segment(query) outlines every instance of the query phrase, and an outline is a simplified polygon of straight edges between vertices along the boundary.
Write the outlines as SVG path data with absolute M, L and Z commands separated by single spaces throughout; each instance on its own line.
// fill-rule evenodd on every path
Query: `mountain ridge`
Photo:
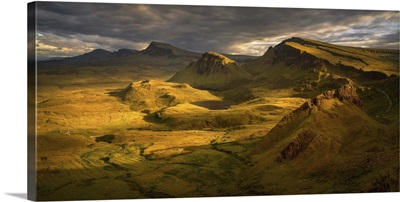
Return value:
M 154 56 L 179 56 L 198 57 L 199 55 L 199 53 L 189 51 L 179 48 L 167 43 L 152 41 L 148 46 L 148 47 L 141 52 L 144 54 L 146 54 Z
M 114 62 L 118 64 L 126 65 L 132 61 L 140 64 L 147 63 L 154 64 L 158 65 L 160 60 L 170 59 L 177 60 L 183 59 L 175 62 L 181 63 L 184 61 L 189 61 L 186 65 L 190 62 L 201 58 L 202 53 L 190 51 L 177 47 L 167 43 L 153 41 L 144 49 L 139 51 L 134 49 L 122 48 L 118 50 L 113 52 L 102 49 L 101 48 L 92 50 L 92 51 L 79 55 L 70 57 L 59 57 L 55 59 L 51 59 L 39 61 L 39 66 L 58 66 L 62 65 L 71 66 L 86 66 L 84 65 L 97 66 L 95 65 L 101 66 L 105 63 L 109 63 Z M 239 63 L 245 63 L 250 62 L 256 59 L 256 56 L 242 55 L 222 54 L 230 57 L 237 58 Z M 160 59 L 153 62 L 152 59 L 145 57 L 155 57 Z M 114 61 L 119 58 L 120 59 L 125 59 L 122 61 Z M 170 63 L 167 61 L 162 62 L 168 64 Z
M 363 48 L 335 45 L 314 40 L 296 37 L 292 37 L 283 41 L 274 47 L 269 47 L 265 54 L 259 58 L 253 63 L 248 65 L 248 69 L 253 72 L 253 74 L 259 73 L 263 70 L 252 70 L 251 66 L 272 66 L 284 60 L 287 65 L 291 65 L 297 62 L 301 62 L 303 67 L 309 67 L 313 66 L 317 67 L 328 66 L 339 69 L 341 68 L 348 69 L 348 71 L 358 72 L 360 74 L 365 74 L 372 77 L 375 73 L 377 78 L 389 77 L 391 75 L 399 75 L 398 70 L 399 61 L 398 58 L 399 50 Z

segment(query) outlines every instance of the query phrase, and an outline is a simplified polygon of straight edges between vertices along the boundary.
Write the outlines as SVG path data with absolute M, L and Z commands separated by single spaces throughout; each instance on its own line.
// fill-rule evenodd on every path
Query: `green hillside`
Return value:
M 355 87 L 351 85 L 344 85 L 338 89 L 327 92 L 305 103 L 299 108 L 285 116 L 263 139 L 255 148 L 253 155 L 254 164 L 246 173 L 246 180 L 241 186 L 246 189 L 258 187 L 251 191 L 262 194 L 283 194 L 296 193 L 300 194 L 313 193 L 359 192 L 380 191 L 399 191 L 398 176 L 398 140 L 398 133 L 397 129 L 377 122 L 363 111 L 363 104 L 357 95 Z

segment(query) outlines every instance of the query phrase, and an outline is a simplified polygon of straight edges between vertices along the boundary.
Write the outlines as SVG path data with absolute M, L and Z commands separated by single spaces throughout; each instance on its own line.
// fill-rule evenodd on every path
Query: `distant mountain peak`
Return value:
M 144 51 L 143 49 L 143 53 L 147 55 L 154 56 L 166 56 L 170 57 L 176 54 L 177 51 L 174 50 L 179 49 L 171 45 L 170 44 L 153 41 L 152 41 Z
M 161 42 L 153 41 L 148 45 L 151 46 L 173 46 L 170 44 Z
M 331 44 L 324 42 L 311 39 L 300 37 L 292 37 L 287 39 L 283 41 L 282 42 L 282 43 L 278 45 L 278 46 L 286 44 L 287 42 L 291 42 L 296 43 L 303 45 L 321 46 L 331 46 L 334 44 Z M 333 46 L 337 46 L 339 45 L 335 45 Z
M 119 49 L 117 52 L 123 52 L 130 51 L 137 52 L 137 50 L 124 48 Z
M 173 45 L 166 43 L 158 42 L 154 41 L 153 40 L 145 50 L 154 49 L 154 48 L 159 49 L 170 49 L 172 50 L 178 48 L 173 46 Z
M 76 56 L 79 57 L 86 57 L 97 58 L 111 55 L 112 53 L 112 52 L 102 49 L 96 49 L 92 51 L 84 54 L 80 56 Z
M 95 49 L 92 51 L 88 53 L 110 53 L 112 52 L 102 49 Z
M 137 53 L 138 51 L 136 50 L 124 48 L 123 48 L 113 53 L 113 54 L 119 57 L 125 57 L 133 55 Z
M 146 49 L 142 51 L 143 54 L 153 56 L 165 56 L 169 57 L 176 56 L 181 56 L 198 57 L 200 56 L 199 53 L 192 52 L 179 48 L 167 43 L 152 41 Z

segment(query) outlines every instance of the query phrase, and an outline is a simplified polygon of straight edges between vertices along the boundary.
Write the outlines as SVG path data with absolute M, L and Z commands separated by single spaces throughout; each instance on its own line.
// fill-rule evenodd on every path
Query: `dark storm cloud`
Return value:
M 398 48 L 398 43 L 399 23 L 399 12 L 365 11 L 294 9 L 221 7 L 187 6 L 138 5 L 132 4 L 99 4 L 65 3 L 49 3 L 41 2 L 38 6 L 38 32 L 44 36 L 39 38 L 43 46 L 49 45 L 55 48 L 63 45 L 48 39 L 53 38 L 65 39 L 63 43 L 70 40 L 81 46 L 85 44 L 92 48 L 101 47 L 106 47 L 114 50 L 122 47 L 139 49 L 151 41 L 163 41 L 190 50 L 202 52 L 211 50 L 221 52 L 243 53 L 260 55 L 271 45 L 275 45 L 284 39 L 293 36 L 306 37 L 333 43 L 386 48 Z
M 387 34 L 382 37 L 382 41 L 380 42 L 385 43 L 397 43 L 399 42 L 399 38 L 400 34 L 398 31 L 397 33 Z

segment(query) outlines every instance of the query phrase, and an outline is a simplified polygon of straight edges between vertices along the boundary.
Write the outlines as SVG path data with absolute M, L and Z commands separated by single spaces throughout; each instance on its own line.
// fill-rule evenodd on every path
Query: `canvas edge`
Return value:
M 33 201 L 37 199 L 37 183 L 36 160 L 36 96 L 36 85 L 37 81 L 36 74 L 36 13 L 37 2 L 31 2 L 27 4 L 28 13 L 27 18 L 28 25 L 27 29 L 28 33 L 28 43 L 27 47 L 28 51 L 27 72 L 28 81 L 27 86 L 27 102 L 28 124 L 27 128 L 28 128 L 27 134 L 28 138 L 27 142 L 28 146 L 27 153 L 27 167 L 28 165 L 27 172 L 27 199 Z

